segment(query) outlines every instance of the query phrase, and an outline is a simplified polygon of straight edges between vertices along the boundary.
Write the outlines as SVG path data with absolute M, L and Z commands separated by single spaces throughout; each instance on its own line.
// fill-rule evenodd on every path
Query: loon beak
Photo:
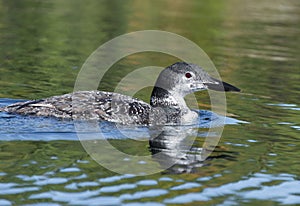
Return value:
M 214 78 L 211 78 L 212 81 L 210 81 L 206 83 L 203 84 L 206 85 L 208 89 L 214 90 L 217 91 L 226 91 L 224 92 L 230 91 L 239 92 L 240 90 L 240 89 L 232 85 L 225 82 L 223 82 Z

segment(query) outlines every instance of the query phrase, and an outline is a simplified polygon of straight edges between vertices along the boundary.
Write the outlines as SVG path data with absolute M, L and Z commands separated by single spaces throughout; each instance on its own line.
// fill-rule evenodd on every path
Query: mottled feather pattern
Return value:
M 10 113 L 15 113 L 40 116 L 50 116 L 63 119 L 90 119 L 103 120 L 120 123 L 139 124 L 149 124 L 149 117 L 150 105 L 140 100 L 124 95 L 110 92 L 92 91 L 79 91 L 76 92 L 59 96 L 55 96 L 48 98 L 36 101 L 35 100 L 13 104 L 3 108 L 3 111 Z

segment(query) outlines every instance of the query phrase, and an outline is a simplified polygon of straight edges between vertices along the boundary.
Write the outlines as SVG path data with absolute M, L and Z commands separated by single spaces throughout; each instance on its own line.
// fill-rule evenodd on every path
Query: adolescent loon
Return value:
M 210 77 L 202 68 L 195 64 L 182 62 L 178 62 L 169 66 L 162 71 L 159 76 L 154 87 L 151 95 L 150 104 L 132 97 L 116 93 L 100 91 L 79 91 L 59 96 L 55 96 L 39 100 L 33 100 L 24 102 L 20 102 L 0 108 L 0 112 L 3 111 L 8 113 L 26 115 L 45 116 L 66 119 L 77 119 L 81 120 L 93 119 L 125 124 L 137 124 L 141 125 L 158 124 L 188 124 L 199 118 L 197 113 L 189 109 L 185 102 L 184 98 L 186 95 L 197 91 L 209 89 L 220 91 L 241 91 L 237 88 L 229 84 Z

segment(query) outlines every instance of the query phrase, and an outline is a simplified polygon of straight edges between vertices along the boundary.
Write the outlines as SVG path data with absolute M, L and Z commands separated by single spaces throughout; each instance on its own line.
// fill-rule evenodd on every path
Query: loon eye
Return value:
M 188 72 L 186 73 L 185 74 L 186 79 L 187 78 L 191 78 L 192 76 L 192 74 Z

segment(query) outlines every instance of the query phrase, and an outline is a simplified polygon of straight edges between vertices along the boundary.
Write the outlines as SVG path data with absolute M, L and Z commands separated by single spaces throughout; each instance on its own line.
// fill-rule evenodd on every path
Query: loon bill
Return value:
M 101 120 L 124 124 L 137 124 L 141 125 L 158 124 L 189 124 L 199 117 L 197 113 L 189 109 L 185 102 L 184 98 L 186 95 L 197 91 L 209 89 L 219 91 L 241 91 L 237 87 L 213 78 L 208 75 L 202 68 L 195 64 L 182 62 L 178 62 L 169 66 L 162 71 L 159 76 L 154 87 L 151 95 L 150 104 L 132 97 L 112 92 L 96 91 L 79 91 L 71 93 L 38 100 L 33 100 L 24 102 L 20 102 L 0 108 L 0 111 L 15 114 L 51 117 L 66 119 L 76 119 L 83 120 L 92 119 Z

